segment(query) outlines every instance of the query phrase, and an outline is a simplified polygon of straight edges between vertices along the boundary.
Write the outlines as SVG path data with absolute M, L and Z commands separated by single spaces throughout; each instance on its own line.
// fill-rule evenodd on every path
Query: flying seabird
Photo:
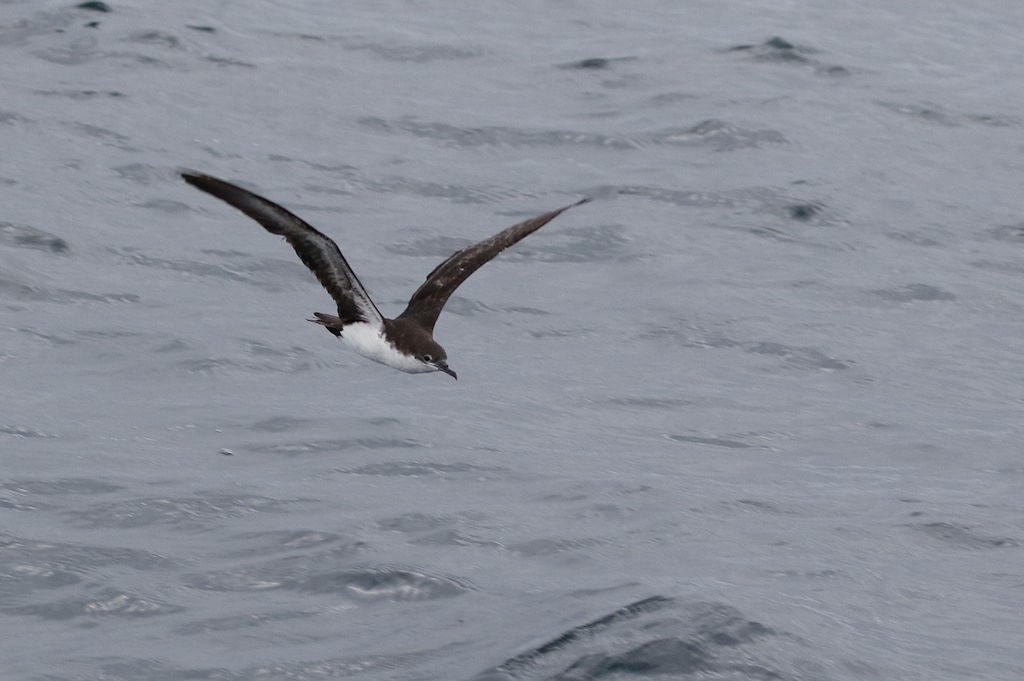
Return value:
M 444 305 L 455 289 L 474 272 L 501 252 L 542 227 L 563 212 L 589 200 L 583 199 L 575 203 L 516 224 L 489 238 L 455 252 L 432 271 L 421 286 L 413 293 L 404 311 L 394 319 L 384 318 L 333 240 L 284 208 L 241 187 L 209 175 L 185 171 L 182 176 L 189 184 L 228 203 L 259 223 L 269 232 L 283 236 L 337 304 L 337 316 L 316 312 L 310 321 L 321 325 L 348 344 L 361 356 L 408 373 L 425 373 L 441 371 L 457 379 L 456 373 L 448 366 L 446 351 L 433 338 L 434 325 Z

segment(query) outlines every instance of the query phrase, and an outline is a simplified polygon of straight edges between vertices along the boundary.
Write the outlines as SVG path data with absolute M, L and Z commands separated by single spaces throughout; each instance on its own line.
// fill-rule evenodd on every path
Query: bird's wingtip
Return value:
M 190 184 L 194 184 L 195 182 L 200 181 L 207 176 L 203 173 L 198 172 L 187 168 L 181 168 L 179 172 L 180 177 Z

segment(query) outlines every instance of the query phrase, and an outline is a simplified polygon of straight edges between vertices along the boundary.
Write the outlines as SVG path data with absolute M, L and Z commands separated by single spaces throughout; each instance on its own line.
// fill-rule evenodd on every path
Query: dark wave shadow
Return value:
M 972 528 L 945 522 L 934 522 L 917 524 L 911 526 L 914 530 L 943 543 L 957 548 L 977 550 L 984 549 L 1016 548 L 1021 546 L 1022 541 L 1009 537 L 997 537 L 984 534 Z
M 759 661 L 760 643 L 779 637 L 773 629 L 746 617 L 738 610 L 722 603 L 704 602 L 687 603 L 660 596 L 654 596 L 617 609 L 608 614 L 570 629 L 535 648 L 519 654 L 473 677 L 473 681 L 511 681 L 521 679 L 545 679 L 553 681 L 592 681 L 600 679 L 649 678 L 665 679 L 704 678 L 769 680 L 798 677 L 768 659 Z
M 817 74 L 832 77 L 841 77 L 851 75 L 850 70 L 843 66 L 824 62 L 820 60 L 815 56 L 821 52 L 813 47 L 794 43 L 781 37 L 775 36 L 759 44 L 744 44 L 727 48 L 724 52 L 740 53 L 757 62 L 771 64 L 806 66 L 814 69 Z
M 4 222 L 0 222 L 0 244 L 16 247 L 47 251 L 56 254 L 63 254 L 69 252 L 69 243 L 64 239 L 56 235 L 31 226 Z

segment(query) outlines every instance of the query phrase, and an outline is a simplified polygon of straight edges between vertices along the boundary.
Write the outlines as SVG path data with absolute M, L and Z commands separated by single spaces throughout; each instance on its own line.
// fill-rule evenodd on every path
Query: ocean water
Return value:
M 0 3 L 0 193 L 0 677 L 20 681 L 126 681 L 363 679 L 465 681 L 624 679 L 1013 680 L 1024 678 L 1024 466 L 1022 462 L 1024 297 L 1024 5 L 1014 2 L 617 2 L 221 1 L 70 3 L 17 0 Z M 240 213 L 182 183 L 183 167 L 238 181 L 283 204 L 335 238 L 386 314 L 396 315 L 421 279 L 450 252 L 528 216 L 591 197 L 475 274 L 453 296 L 435 331 L 459 377 L 403 374 L 361 359 L 304 318 L 333 305 L 289 248 Z

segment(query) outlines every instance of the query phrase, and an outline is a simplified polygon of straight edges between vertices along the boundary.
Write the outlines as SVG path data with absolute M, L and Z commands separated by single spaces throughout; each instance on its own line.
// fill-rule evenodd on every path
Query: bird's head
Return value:
M 446 351 L 440 345 L 431 340 L 429 344 L 422 348 L 415 358 L 432 369 L 430 370 L 439 371 L 445 373 L 457 380 L 457 375 L 453 370 L 448 367 Z

